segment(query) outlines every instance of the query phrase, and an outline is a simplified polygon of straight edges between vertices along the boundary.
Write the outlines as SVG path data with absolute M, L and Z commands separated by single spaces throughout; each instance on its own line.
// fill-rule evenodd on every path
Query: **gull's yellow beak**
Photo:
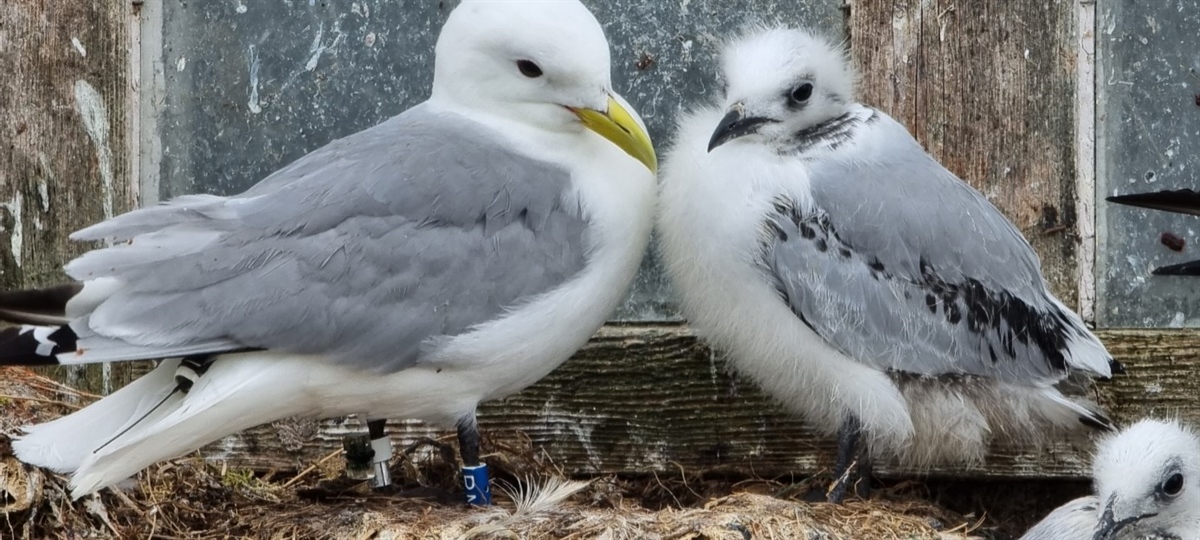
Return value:
M 603 112 L 591 109 L 570 108 L 581 120 L 585 126 L 611 142 L 637 160 L 647 166 L 651 172 L 657 173 L 657 158 L 649 136 L 633 117 L 617 100 L 610 96 L 608 100 L 608 112 Z

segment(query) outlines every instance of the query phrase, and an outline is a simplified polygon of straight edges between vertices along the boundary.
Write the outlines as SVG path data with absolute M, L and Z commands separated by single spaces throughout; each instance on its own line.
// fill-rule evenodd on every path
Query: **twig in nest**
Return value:
M 282 489 L 287 489 L 296 483 L 308 474 L 315 470 L 329 460 L 343 453 L 344 449 L 337 449 L 302 471 L 287 482 L 282 485 Z
M 684 506 L 680 500 L 675 495 L 673 491 L 662 482 L 658 475 L 657 471 L 652 471 L 653 477 L 660 488 L 668 494 L 675 502 L 677 508 L 683 508 Z
M 968 535 L 981 528 L 988 517 L 984 512 L 975 524 L 963 523 L 953 528 L 946 531 L 946 533 L 952 534 L 961 531 L 964 535 Z
M 444 462 L 453 465 L 457 464 L 454 447 L 448 444 L 432 438 L 426 437 L 421 437 L 404 449 L 400 454 L 406 456 L 413 454 L 417 450 L 426 446 L 431 446 L 437 449 Z
M 75 396 L 93 399 L 101 399 L 103 396 L 91 393 L 77 389 L 48 378 L 39 376 L 31 380 L 25 381 L 29 386 L 45 390 L 50 390 L 62 392 Z M 49 385 L 49 387 L 42 385 L 44 384 Z
M 686 489 L 692 493 L 692 495 L 698 499 L 704 498 L 698 493 L 689 485 L 687 475 L 687 471 L 683 465 L 674 461 L 669 462 L 674 465 L 679 469 L 680 473 L 680 477 L 683 485 Z
M 0 394 L 0 399 L 20 400 L 37 402 L 58 405 L 70 408 L 76 410 L 83 408 L 81 406 L 70 404 L 62 401 L 40 398 L 32 397 L 16 396 L 4 394 Z
M 144 520 L 146 516 L 145 512 L 141 510 L 137 504 L 125 494 L 122 490 L 114 489 L 115 490 L 110 490 L 120 501 L 133 510 Z

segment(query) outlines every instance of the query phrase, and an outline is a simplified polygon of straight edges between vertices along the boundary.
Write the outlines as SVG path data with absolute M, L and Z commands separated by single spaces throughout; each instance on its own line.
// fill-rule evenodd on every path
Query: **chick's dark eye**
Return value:
M 529 78 L 537 78 L 543 75 L 543 72 L 539 66 L 533 62 L 528 60 L 518 60 L 517 66 L 521 74 Z
M 803 83 L 792 91 L 790 95 L 791 99 L 797 102 L 805 102 L 811 97 L 813 90 L 813 85 L 810 83 Z
M 1160 491 L 1167 496 L 1174 497 L 1179 495 L 1183 489 L 1184 479 L 1183 475 L 1180 473 L 1175 473 L 1162 483 L 1160 487 Z

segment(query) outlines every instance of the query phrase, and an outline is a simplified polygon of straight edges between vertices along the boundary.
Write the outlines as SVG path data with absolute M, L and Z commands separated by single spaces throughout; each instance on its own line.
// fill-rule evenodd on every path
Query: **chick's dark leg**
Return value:
M 863 498 L 869 495 L 870 470 L 871 466 L 867 444 L 863 440 L 861 422 L 854 415 L 848 415 L 840 428 L 837 439 L 837 453 L 834 471 L 834 479 L 827 495 L 827 500 L 832 503 L 839 504 L 843 502 L 849 489 L 853 488 L 856 495 Z
M 457 430 L 461 456 L 463 461 L 462 470 L 467 503 L 473 505 L 486 506 L 491 504 L 490 481 L 486 464 L 482 463 L 480 459 L 480 444 L 481 440 L 475 415 L 472 413 L 458 421 Z

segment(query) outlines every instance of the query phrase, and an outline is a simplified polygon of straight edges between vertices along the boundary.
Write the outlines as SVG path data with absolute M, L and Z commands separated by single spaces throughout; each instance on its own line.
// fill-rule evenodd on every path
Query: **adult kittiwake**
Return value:
M 464 0 L 450 15 L 437 42 L 431 98 L 391 119 L 317 149 L 233 197 L 194 195 L 122 215 L 74 233 L 73 240 L 111 242 L 68 263 L 66 273 L 79 282 L 46 290 L 0 293 L 0 311 L 7 320 L 28 325 L 0 331 L 0 364 L 51 365 L 166 358 L 146 376 L 72 415 L 27 429 L 12 445 L 21 461 L 70 473 L 75 498 L 123 480 L 156 461 L 171 458 L 243 429 L 289 416 L 331 417 L 363 413 L 371 420 L 411 418 L 457 427 L 465 467 L 481 484 L 468 493 L 475 502 L 487 502 L 486 475 L 480 476 L 476 404 L 518 392 L 546 375 L 586 342 L 622 300 L 639 265 L 653 225 L 656 157 L 643 123 L 611 88 L 609 47 L 597 19 L 577 0 Z
M 903 126 L 884 113 L 854 101 L 854 75 L 841 49 L 800 29 L 775 28 L 754 31 L 734 41 L 722 52 L 726 89 L 719 108 L 703 107 L 683 117 L 665 165 L 660 196 L 661 255 L 687 318 L 711 344 L 731 358 L 733 367 L 827 434 L 839 436 L 834 478 L 849 479 L 848 470 L 868 471 L 871 456 L 897 456 L 908 466 L 980 461 L 991 438 L 1041 440 L 1058 428 L 1112 428 L 1110 420 L 1094 406 L 1062 395 L 1055 385 L 1074 372 L 1109 378 L 1111 359 L 1098 339 L 1047 290 L 1035 252 L 1011 223 L 981 195 L 928 155 Z M 838 482 L 829 498 L 841 500 L 850 481 Z

